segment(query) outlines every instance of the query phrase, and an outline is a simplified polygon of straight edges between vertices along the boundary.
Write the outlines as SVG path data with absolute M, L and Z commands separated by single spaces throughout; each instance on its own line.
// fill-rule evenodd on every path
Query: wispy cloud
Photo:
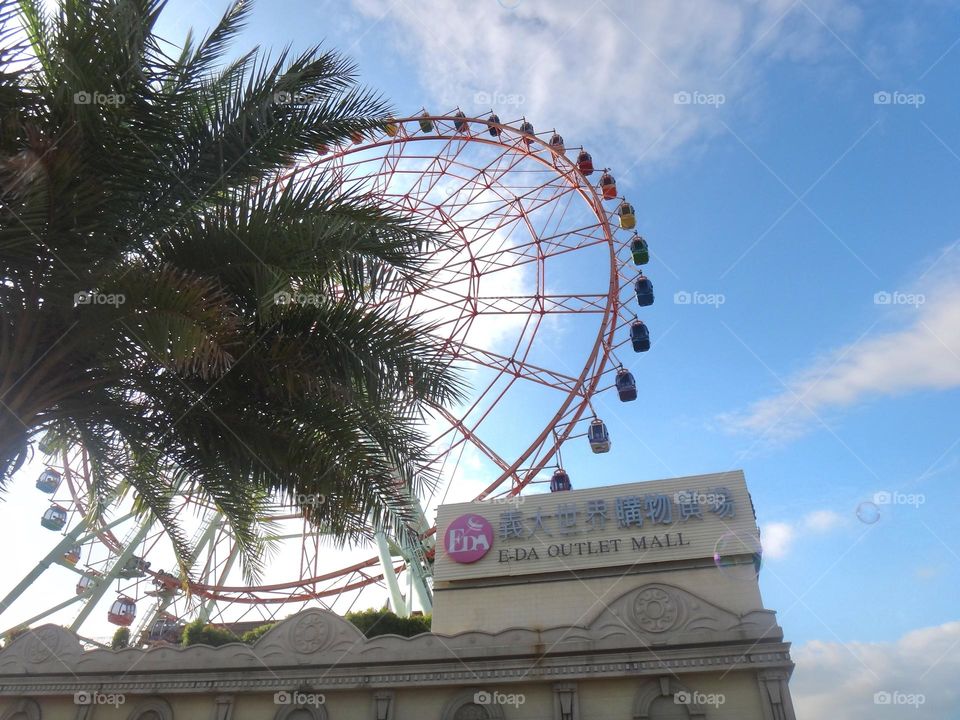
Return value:
M 569 0 L 442 3 L 442 11 L 429 12 L 430 3 L 413 5 L 402 0 L 353 0 L 354 6 L 370 20 L 397 25 L 396 42 L 418 69 L 422 85 L 447 109 L 460 105 L 468 113 L 487 113 L 492 104 L 505 120 L 525 116 L 542 132 L 556 124 L 572 146 L 587 138 L 616 140 L 628 155 L 620 163 L 621 172 L 645 154 L 649 158 L 668 155 L 674 148 L 709 131 L 722 132 L 716 112 L 728 110 L 756 87 L 769 57 L 788 57 L 795 62 L 819 59 L 829 52 L 844 53 L 831 32 L 847 33 L 861 21 L 848 0 L 771 0 L 760 3 L 688 0 L 658 3 Z
M 788 378 L 779 392 L 754 402 L 744 411 L 719 417 L 720 425 L 732 431 L 756 434 L 770 441 L 785 441 L 799 436 L 818 424 L 826 413 L 851 407 L 876 397 L 889 396 L 921 390 L 943 390 L 960 386 L 960 249 L 954 245 L 910 290 L 878 289 L 875 295 L 878 313 L 898 312 L 905 317 L 905 326 L 895 331 L 870 333 L 815 360 L 805 369 Z

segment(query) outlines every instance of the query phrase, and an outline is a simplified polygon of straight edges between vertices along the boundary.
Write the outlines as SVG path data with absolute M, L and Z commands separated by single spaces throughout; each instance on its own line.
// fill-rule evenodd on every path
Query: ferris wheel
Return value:
M 177 498 L 178 516 L 192 537 L 189 578 L 163 569 L 174 565 L 171 546 L 159 524 L 132 512 L 131 499 L 121 495 L 91 509 L 89 465 L 83 447 L 61 447 L 50 437 L 38 445 L 47 466 L 35 485 L 50 501 L 37 518 L 57 538 L 47 556 L 0 601 L 0 631 L 31 625 L 55 615 L 80 634 L 99 607 L 113 625 L 132 627 L 134 642 L 162 641 L 186 622 L 199 616 L 210 622 L 266 622 L 314 604 L 340 612 L 368 606 L 369 593 L 388 594 L 392 608 L 400 614 L 431 609 L 431 572 L 435 531 L 426 515 L 441 502 L 510 498 L 534 483 L 549 483 L 551 491 L 570 489 L 572 481 L 562 465 L 562 452 L 603 453 L 611 450 L 611 432 L 593 408 L 597 394 L 610 389 L 624 403 L 637 399 L 637 379 L 623 363 L 650 348 L 650 332 L 637 314 L 653 303 L 653 285 L 640 268 L 651 258 L 646 241 L 637 232 L 634 206 L 620 195 L 611 169 L 599 166 L 582 146 L 568 146 L 556 130 L 540 133 L 524 118 L 502 123 L 498 116 L 470 117 L 458 109 L 441 115 L 421 114 L 389 120 L 375 136 L 357 135 L 341 147 L 318 147 L 316 156 L 287 172 L 280 182 L 293 183 L 320 175 L 345 192 L 361 193 L 381 207 L 412 218 L 437 231 L 444 240 L 428 250 L 429 261 L 416 291 L 379 293 L 373 301 L 429 324 L 470 386 L 469 400 L 424 418 L 442 483 L 425 497 L 414 498 L 418 511 L 412 533 L 378 532 L 370 544 L 341 550 L 297 513 L 279 503 L 270 511 L 272 560 L 262 577 L 250 579 L 237 564 L 237 544 L 217 508 L 189 494 Z M 61 596 L 31 600 L 31 591 L 44 574 L 60 577 Z M 276 302 L 304 302 L 310 299 L 287 294 Z M 6 622 L 16 608 L 22 608 L 16 622 Z M 37 611 L 24 619 L 23 605 Z

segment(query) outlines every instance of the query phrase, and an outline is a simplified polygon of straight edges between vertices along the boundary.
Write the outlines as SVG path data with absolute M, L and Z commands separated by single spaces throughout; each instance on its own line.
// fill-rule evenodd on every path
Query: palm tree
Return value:
M 237 0 L 208 35 L 197 43 L 189 36 L 176 54 L 154 31 L 163 3 L 157 0 L 63 0 L 57 11 L 45 14 L 42 0 L 0 1 L 0 452 L 0 487 L 9 480 L 39 436 L 83 446 L 91 458 L 97 501 L 131 489 L 142 512 L 152 512 L 170 534 L 182 559 L 189 553 L 170 504 L 174 494 L 190 490 L 217 504 L 237 536 L 247 568 L 257 569 L 262 531 L 257 514 L 268 494 L 299 504 L 310 519 L 342 540 L 355 539 L 394 513 L 405 514 L 409 497 L 436 478 L 425 460 L 424 412 L 457 399 L 463 390 L 443 348 L 423 326 L 369 300 L 392 290 L 413 290 L 423 270 L 424 247 L 444 238 L 306 170 L 293 182 L 277 182 L 283 173 L 323 145 L 382 128 L 390 107 L 378 96 L 356 85 L 354 67 L 337 53 L 316 48 L 271 59 L 256 49 L 227 61 L 228 44 L 244 24 L 249 4 Z M 311 303 L 277 303 L 284 293 L 311 298 Z

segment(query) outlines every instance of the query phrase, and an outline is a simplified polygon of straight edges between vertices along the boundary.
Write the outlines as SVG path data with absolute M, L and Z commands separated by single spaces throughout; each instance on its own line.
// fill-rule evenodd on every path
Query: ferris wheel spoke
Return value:
M 460 346 L 460 358 L 490 369 L 521 379 L 526 380 L 555 389 L 567 392 L 579 392 L 579 379 L 566 374 L 545 368 L 485 349 L 464 344 Z

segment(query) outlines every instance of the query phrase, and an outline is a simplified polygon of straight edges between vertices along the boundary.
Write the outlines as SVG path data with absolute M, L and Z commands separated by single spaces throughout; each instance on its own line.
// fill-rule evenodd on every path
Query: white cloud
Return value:
M 804 526 L 809 530 L 816 532 L 826 532 L 840 526 L 844 521 L 843 517 L 839 514 L 831 510 L 820 510 L 811 513 L 804 518 Z
M 784 557 L 788 552 L 795 537 L 795 530 L 793 526 L 788 523 L 780 522 L 775 522 L 764 525 L 761 530 L 762 545 L 764 557 L 768 558 L 777 559 Z
M 763 554 L 766 559 L 781 559 L 787 556 L 791 550 L 795 541 L 805 533 L 821 534 L 831 531 L 844 523 L 843 517 L 831 510 L 817 510 L 806 515 L 797 522 L 772 522 L 763 524 L 761 528 L 761 535 Z
M 945 720 L 957 717 L 957 709 L 960 705 L 960 689 L 955 681 L 960 672 L 960 622 L 953 621 L 943 625 L 914 630 L 893 643 L 846 643 L 814 641 L 795 648 L 792 654 L 797 666 L 790 686 L 798 718 L 843 718 L 847 720 L 876 720 L 909 718 L 913 720 Z M 891 704 L 876 704 L 875 697 L 882 701 L 888 697 L 877 693 L 890 693 Z M 923 704 L 903 704 L 911 695 L 916 700 L 923 696 Z
M 732 0 L 677 0 L 667 3 L 626 3 L 601 0 L 592 4 L 580 0 L 522 1 L 509 9 L 492 2 L 420 2 L 414 12 L 409 4 L 387 0 L 354 0 L 355 7 L 373 22 L 384 18 L 398 27 L 394 35 L 400 51 L 412 58 L 420 73 L 421 83 L 446 110 L 460 105 L 466 112 L 487 113 L 492 104 L 504 120 L 526 116 L 541 132 L 557 125 L 570 145 L 588 144 L 595 148 L 601 138 L 624 149 L 622 164 L 628 166 L 653 145 L 648 157 L 667 156 L 672 149 L 706 132 L 721 132 L 715 105 L 694 101 L 684 104 L 675 101 L 675 93 L 725 95 L 724 109 L 742 101 L 740 91 L 756 88 L 763 62 L 771 57 L 802 61 L 822 58 L 825 52 L 844 52 L 829 30 L 845 34 L 860 23 L 859 14 L 844 0 L 808 0 L 807 4 L 784 0 L 745 3 Z
M 772 441 L 782 441 L 794 438 L 819 423 L 826 412 L 851 407 L 874 397 L 895 395 L 924 389 L 942 390 L 960 387 L 960 255 L 954 244 L 913 291 L 878 290 L 888 299 L 908 300 L 911 296 L 919 303 L 894 307 L 882 303 L 877 310 L 901 312 L 909 319 L 907 325 L 899 330 L 869 335 L 839 348 L 818 359 L 786 381 L 784 390 L 755 402 L 744 412 L 721 416 L 720 423 L 730 430 L 759 434 Z

